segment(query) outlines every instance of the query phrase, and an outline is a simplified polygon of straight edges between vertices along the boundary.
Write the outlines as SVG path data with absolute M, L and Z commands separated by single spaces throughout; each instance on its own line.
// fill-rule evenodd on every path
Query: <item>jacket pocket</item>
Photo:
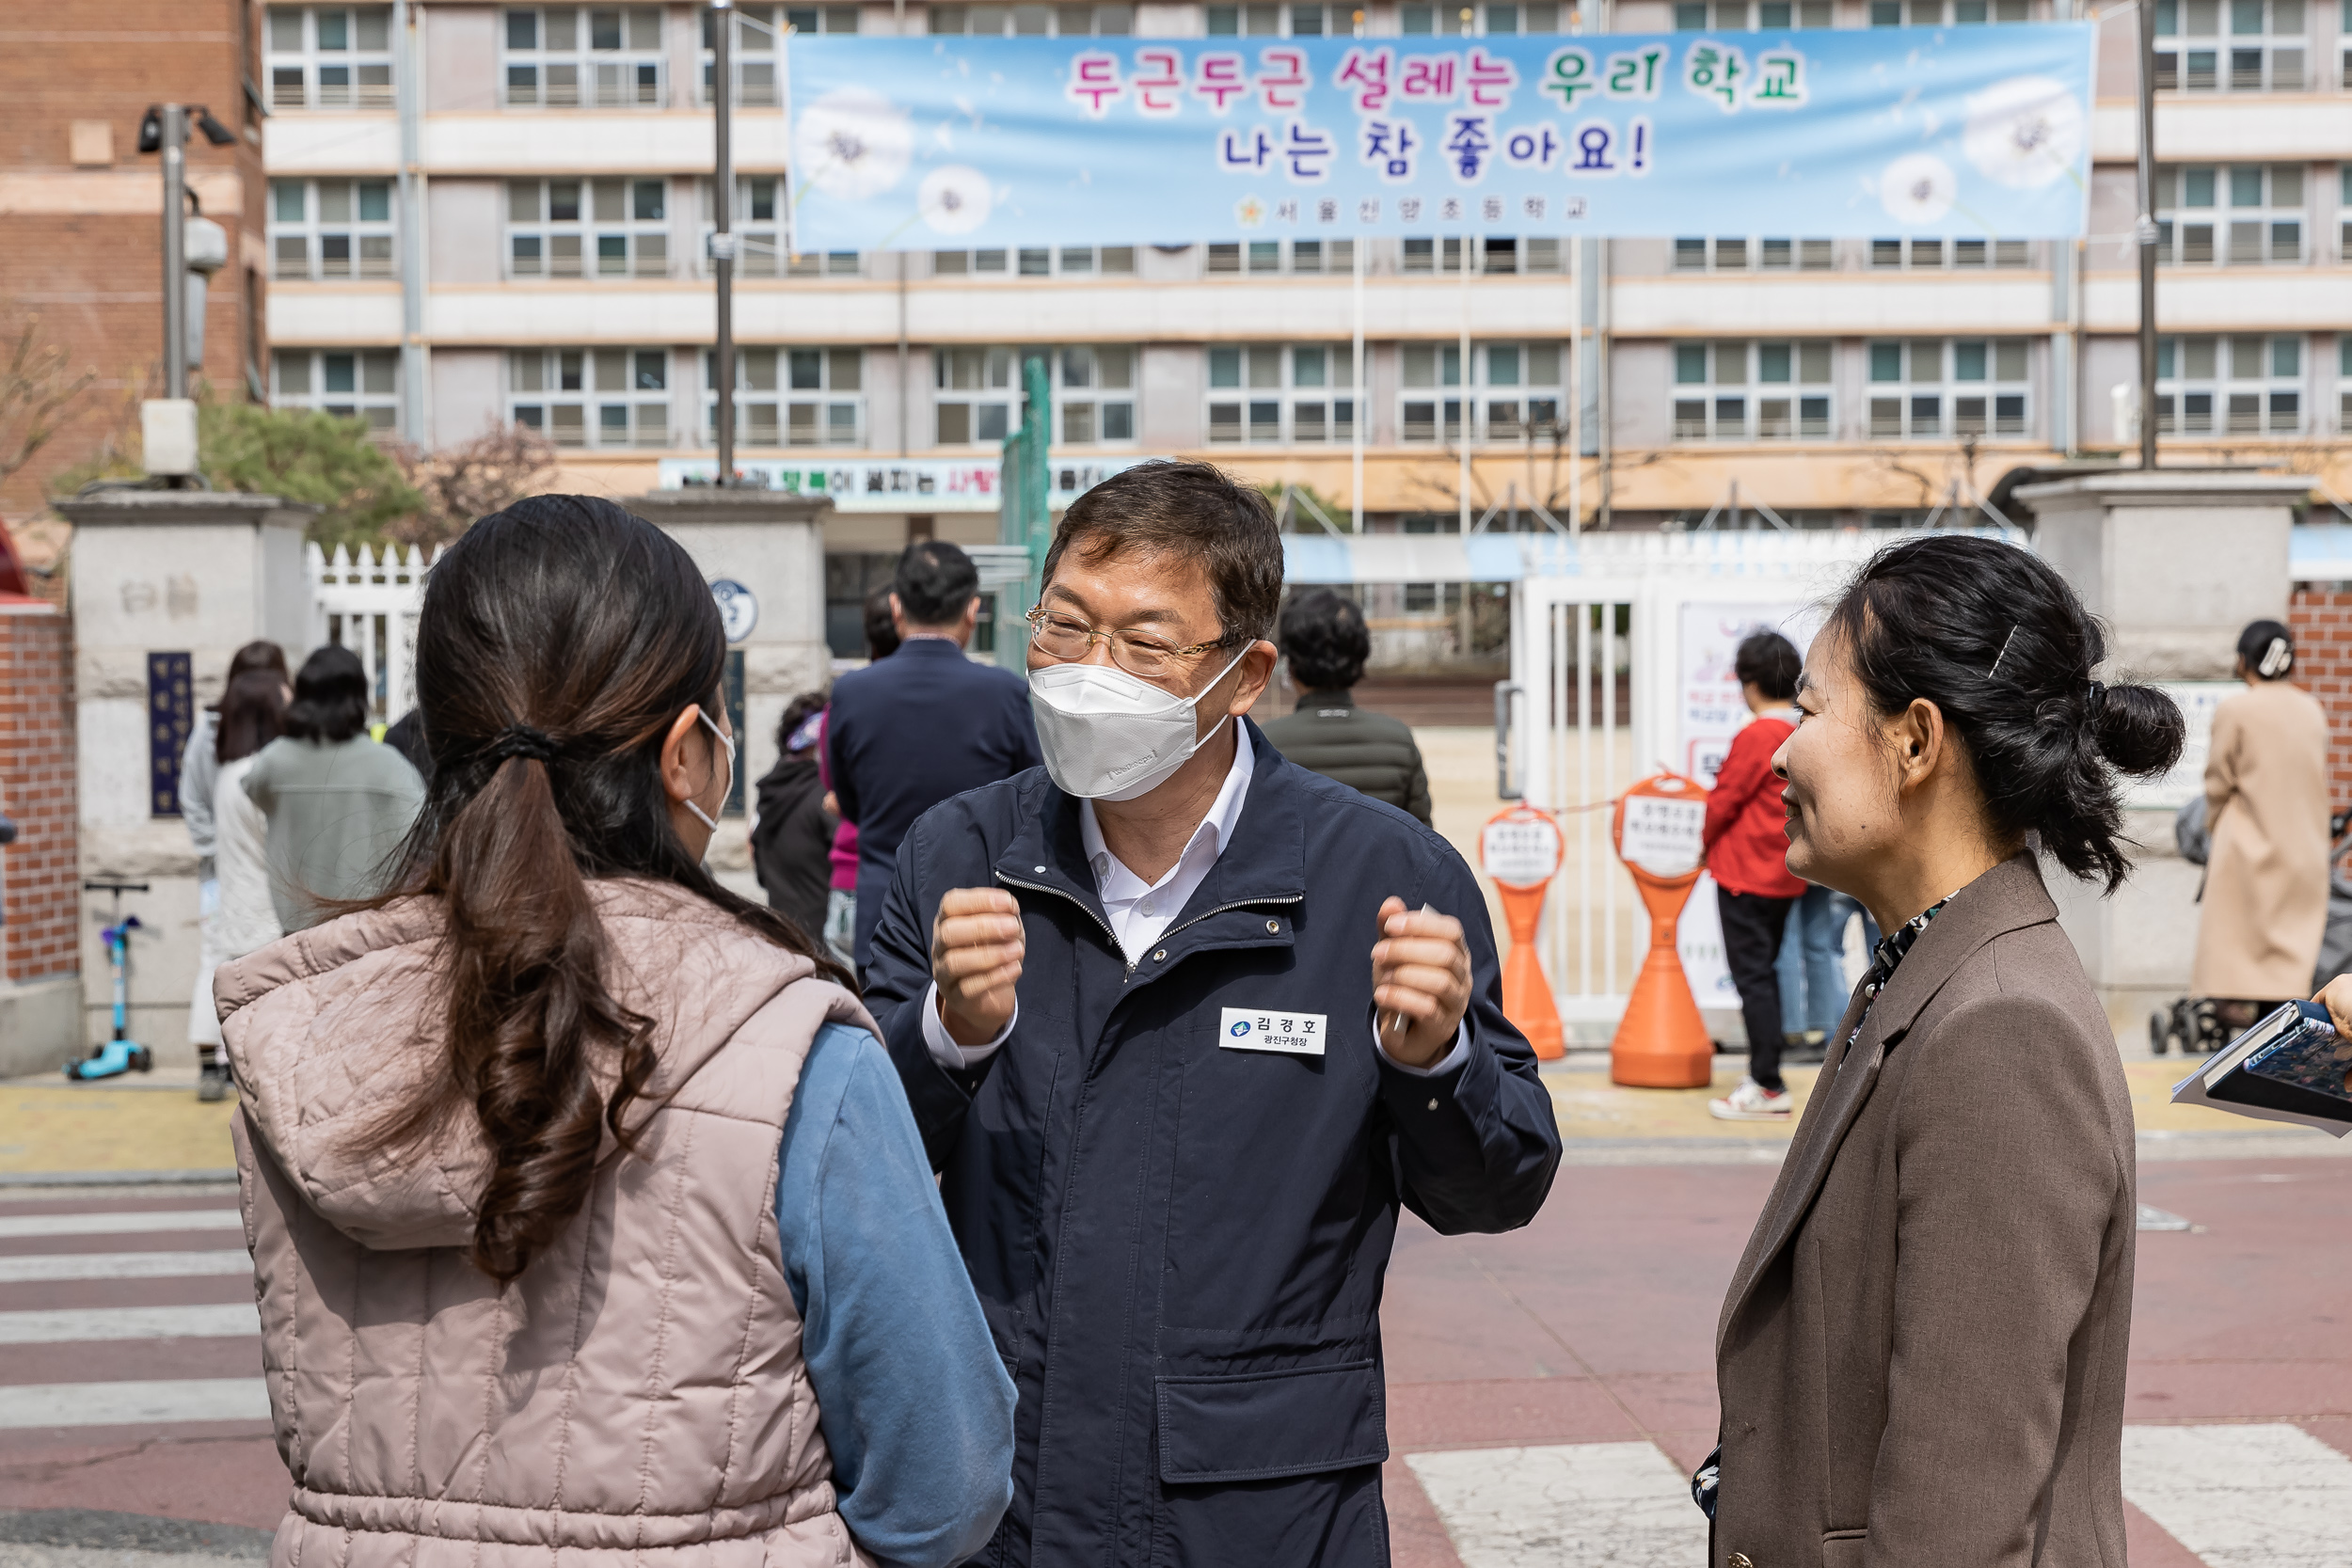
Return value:
M 1831 1531 L 1822 1537 L 1821 1555 L 1823 1568 L 1860 1568 L 1865 1561 L 1867 1546 L 1867 1531 L 1864 1530 Z
M 1160 1378 L 1156 1380 L 1160 1480 L 1168 1485 L 1237 1481 L 1304 1475 L 1376 1464 L 1387 1459 L 1384 1382 L 1376 1360 L 1229 1376 Z

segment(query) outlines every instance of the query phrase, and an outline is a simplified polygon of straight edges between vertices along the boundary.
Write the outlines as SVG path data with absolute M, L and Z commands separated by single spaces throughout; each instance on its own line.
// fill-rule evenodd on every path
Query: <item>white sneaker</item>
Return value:
M 1708 1104 L 1710 1115 L 1718 1119 L 1740 1121 L 1787 1121 L 1792 1117 L 1793 1099 L 1787 1090 L 1773 1092 L 1766 1090 L 1754 1078 L 1745 1078 L 1728 1097 L 1709 1100 Z

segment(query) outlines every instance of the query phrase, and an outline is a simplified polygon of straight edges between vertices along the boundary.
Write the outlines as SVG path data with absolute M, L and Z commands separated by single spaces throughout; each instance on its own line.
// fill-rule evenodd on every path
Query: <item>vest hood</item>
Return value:
M 374 1250 L 468 1246 L 492 1159 L 474 1117 L 465 1110 L 425 1133 L 421 1150 L 370 1148 L 368 1132 L 382 1117 L 433 1092 L 445 1069 L 445 920 L 438 901 L 416 897 L 339 918 L 278 942 L 217 972 L 214 992 L 249 1127 L 319 1215 L 353 1240 Z M 632 1117 L 677 1091 L 756 1013 L 778 1003 L 814 1030 L 829 1020 L 880 1032 L 850 992 L 815 976 L 813 960 L 771 944 L 722 910 L 672 885 L 630 879 L 592 881 L 589 889 L 606 930 L 611 964 L 608 984 L 624 1006 L 655 1021 L 657 1074 Z M 596 1069 L 608 1085 L 618 1072 L 609 1052 Z M 597 1158 L 610 1161 L 619 1146 L 608 1129 Z

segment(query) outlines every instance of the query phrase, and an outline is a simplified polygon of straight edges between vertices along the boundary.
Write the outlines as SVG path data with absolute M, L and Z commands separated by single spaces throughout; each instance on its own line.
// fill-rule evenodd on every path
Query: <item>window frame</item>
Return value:
M 1672 344 L 1669 439 L 1677 443 L 1760 443 L 1830 441 L 1837 439 L 1836 384 L 1836 340 L 1829 338 L 1688 340 Z M 1723 359 L 1735 346 L 1739 355 L 1738 380 L 1725 379 Z M 1786 377 L 1766 379 L 1774 356 L 1779 356 Z M 1738 404 L 1737 428 L 1725 428 L 1726 404 Z M 1697 378 L 1686 378 L 1685 372 L 1695 364 Z M 1777 417 L 1767 410 L 1773 403 L 1780 405 Z M 1704 388 L 1690 396 L 1684 388 Z
M 1029 355 L 1042 356 L 1048 369 L 1050 445 L 1123 448 L 1135 446 L 1140 427 L 1141 344 L 1111 343 L 945 345 L 932 348 L 932 447 L 948 451 L 994 448 L 1020 426 L 1025 396 L 1021 365 Z M 1099 372 L 1105 353 L 1124 353 L 1126 385 L 1079 386 L 1072 376 L 1073 363 L 1089 363 Z M 974 356 L 982 369 L 982 385 L 960 388 L 947 385 L 959 356 Z M 1070 439 L 1068 412 L 1078 407 L 1089 409 L 1095 431 L 1090 438 Z M 946 410 L 961 408 L 961 438 L 948 436 Z M 990 433 L 991 419 L 983 411 L 994 414 L 1003 425 L 1002 434 Z M 1001 362 L 1006 378 L 1000 382 L 988 380 Z M 1123 423 L 1126 436 L 1108 435 L 1113 426 Z M 1087 355 L 1085 361 L 1072 361 L 1072 355 Z
M 783 450 L 818 448 L 863 449 L 868 444 L 863 348 L 755 344 L 739 345 L 736 355 L 735 436 L 739 446 Z M 703 398 L 699 418 L 700 438 L 705 445 L 716 444 L 716 351 L 700 350 Z M 795 438 L 805 428 L 807 439 Z
M 2035 20 L 2032 0 L 1870 0 L 1867 24 L 1872 27 L 1903 26 L 1955 26 L 1979 24 L 2004 24 Z
M 2030 441 L 2037 438 L 2036 420 L 2034 339 L 2024 335 L 2002 336 L 1869 338 L 1863 341 L 1863 437 L 1873 442 L 1943 442 L 1961 440 Z M 1933 377 L 1921 377 L 1915 361 L 1919 348 L 1932 343 L 1937 359 Z M 1899 354 L 1897 377 L 1880 376 L 1881 355 L 1891 350 Z M 1972 350 L 1980 355 L 1981 375 L 1963 375 L 1964 358 Z M 1971 401 L 1979 404 L 1972 416 L 1964 404 Z
M 270 109 L 389 111 L 395 107 L 394 52 L 390 36 L 391 7 L 388 5 L 317 6 L 266 6 L 262 26 L 262 68 Z M 340 16 L 347 46 L 334 51 L 320 45 L 323 17 Z M 288 50 L 278 43 L 279 17 L 298 16 L 299 45 Z M 367 46 L 360 40 L 368 26 L 362 18 L 381 25 L 383 42 Z M 347 72 L 338 93 L 331 94 L 323 73 L 338 70 Z
M 1541 0 L 1479 0 L 1470 8 L 1474 12 L 1467 28 L 1462 23 L 1459 0 L 1416 0 L 1396 8 L 1400 34 L 1406 37 L 1477 37 L 1555 36 L 1566 31 L 1562 24 L 1571 6 Z M 1345 15 L 1346 8 L 1334 5 L 1331 9 Z
M 273 349 L 269 360 L 270 406 L 281 408 L 305 408 L 365 421 L 371 436 L 387 437 L 401 435 L 400 381 L 401 355 L 397 348 L 328 348 Z M 352 386 L 346 389 L 331 389 L 326 383 L 337 360 L 346 361 Z M 297 360 L 304 365 L 303 386 L 297 390 L 285 387 L 287 369 Z
M 396 193 L 391 179 L 279 177 L 269 179 L 265 226 L 270 260 L 270 277 L 275 281 L 391 280 L 399 277 Z M 341 186 L 343 205 L 352 215 L 342 219 L 326 218 L 327 192 Z M 299 194 L 304 215 L 297 219 L 281 218 L 283 198 L 291 192 Z M 384 217 L 363 218 L 368 190 L 382 197 Z M 288 260 L 297 246 L 303 259 L 298 269 L 288 266 Z M 340 269 L 329 252 L 339 247 L 342 250 Z
M 2159 338 L 2155 398 L 2158 438 L 2212 440 L 2268 436 L 2299 436 L 2305 434 L 2304 366 L 2308 350 L 2304 333 L 2168 333 Z M 2252 344 L 2260 373 L 2249 374 L 2241 367 L 2241 345 Z M 2282 347 L 2294 362 L 2290 371 L 2277 369 Z M 2209 368 L 2201 373 L 2193 368 L 2204 356 Z M 2249 422 L 2236 424 L 2242 411 Z M 2204 402 L 2201 409 L 2190 406 L 2197 400 Z
M 1752 6 L 1743 0 L 1677 0 L 1670 9 L 1673 32 L 1736 32 L 1820 29 L 1835 26 L 1835 0 L 1767 0 Z
M 946 36 L 1073 37 L 1134 37 L 1136 5 L 1119 0 L 1083 0 L 1071 4 L 970 4 L 956 0 L 952 3 L 928 5 L 927 27 L 930 34 Z M 1082 30 L 1073 25 L 1083 17 L 1087 26 Z M 996 23 L 993 28 L 979 24 L 990 21 Z
M 1836 242 L 1826 238 L 1734 236 L 1681 237 L 1672 239 L 1668 269 L 1675 273 L 1787 273 L 1836 271 Z M 1773 246 L 1785 247 L 1786 261 L 1776 265 L 1771 261 Z M 1740 247 L 1727 259 L 1726 246 Z
M 1324 448 L 1355 441 L 1356 421 L 1363 413 L 1363 393 L 1350 343 L 1288 340 L 1274 341 L 1207 344 L 1202 353 L 1202 443 L 1211 446 L 1303 446 Z M 1302 378 L 1303 356 L 1321 356 L 1319 379 Z M 1274 368 L 1273 382 L 1253 381 L 1253 364 L 1263 357 Z M 1218 384 L 1220 357 L 1232 363 L 1234 380 Z
M 1469 385 L 1461 381 L 1459 344 L 1455 341 L 1399 343 L 1395 414 L 1398 444 L 1415 446 L 1462 441 L 1462 404 L 1468 403 L 1470 445 L 1511 445 L 1560 436 L 1566 429 L 1569 345 L 1564 339 L 1480 339 L 1472 341 Z M 1497 351 L 1515 354 L 1516 365 L 1511 381 L 1496 381 Z M 1415 381 L 1413 364 L 1423 354 L 1429 356 L 1431 380 Z M 1508 420 L 1498 421 L 1495 411 L 1507 403 L 1516 410 Z M 1547 379 L 1537 379 L 1538 369 L 1548 361 Z M 1445 379 L 1449 361 L 1456 379 Z
M 2154 194 L 2159 266 L 2296 266 L 2308 260 L 2310 171 L 2305 164 L 2291 162 L 2161 165 L 2155 172 Z M 2263 199 L 2243 206 L 2237 199 L 2250 178 Z M 2293 199 L 2282 203 L 2278 199 L 2281 176 L 2293 180 Z M 2210 199 L 2202 204 L 2190 203 L 2201 182 Z
M 667 279 L 674 277 L 670 181 L 665 177 L 603 177 L 514 178 L 501 182 L 505 195 L 502 255 L 505 277 L 510 281 Z M 616 192 L 621 217 L 596 217 L 599 201 L 609 192 Z M 525 190 L 535 190 L 535 217 L 517 217 L 516 210 Z M 639 217 L 646 191 L 657 192 L 661 213 L 654 217 Z M 559 217 L 561 192 L 572 191 L 574 217 Z M 611 269 L 604 264 L 616 241 L 621 266 Z M 557 265 L 568 249 L 567 243 L 572 268 Z
M 668 347 L 644 346 L 511 349 L 507 352 L 504 400 L 509 422 L 536 430 L 558 447 L 589 450 L 664 450 L 675 446 L 673 408 L 675 368 Z M 661 385 L 654 388 L 638 384 L 649 362 L 660 367 Z M 625 385 L 609 388 L 602 385 L 609 369 L 618 369 Z M 536 360 L 538 387 L 526 386 L 525 365 Z M 605 433 L 616 427 L 627 433 L 624 440 L 605 440 Z M 577 420 L 558 418 L 559 411 L 579 410 Z M 577 375 L 578 386 L 561 385 L 565 374 Z M 564 440 L 566 428 L 578 431 L 579 439 Z M 621 420 L 612 420 L 610 410 L 623 410 Z
M 1112 277 L 1129 278 L 1136 277 L 1140 246 L 1131 245 L 1074 245 L 996 247 L 975 249 L 936 249 L 930 252 L 934 277 L 1007 279 L 1015 278 Z
M 498 6 L 498 98 L 502 108 L 542 110 L 609 109 L 660 109 L 669 106 L 667 44 L 663 5 Z M 617 16 L 619 43 L 609 50 L 596 44 L 599 17 Z M 569 14 L 573 43 L 553 44 L 549 18 Z M 516 44 L 515 20 L 527 15 L 533 18 L 531 45 Z M 553 72 L 564 68 L 574 72 L 569 98 L 559 99 Z M 639 21 L 650 19 L 654 40 L 649 44 L 636 41 Z M 529 95 L 517 96 L 519 72 L 533 71 Z M 617 73 L 610 94 L 598 73 L 607 68 Z
M 2300 92 L 2315 87 L 2312 74 L 2313 45 L 2310 0 L 2152 0 L 2157 7 L 2154 85 L 2157 91 L 2190 93 Z M 2210 32 L 2181 31 L 2185 20 L 2194 28 L 2200 11 L 2207 12 L 2214 26 Z M 2262 25 L 2253 31 L 2240 31 L 2238 25 L 2250 7 Z M 2280 14 L 2291 9 L 2295 19 L 2287 30 L 2280 30 Z M 2199 55 L 2205 56 L 2200 81 Z

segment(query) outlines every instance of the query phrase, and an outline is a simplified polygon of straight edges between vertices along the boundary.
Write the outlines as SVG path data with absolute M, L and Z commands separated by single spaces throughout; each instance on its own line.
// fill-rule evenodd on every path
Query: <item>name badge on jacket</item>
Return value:
M 1221 1011 L 1219 1044 L 1228 1049 L 1320 1056 L 1325 1053 L 1326 1015 L 1226 1008 Z

